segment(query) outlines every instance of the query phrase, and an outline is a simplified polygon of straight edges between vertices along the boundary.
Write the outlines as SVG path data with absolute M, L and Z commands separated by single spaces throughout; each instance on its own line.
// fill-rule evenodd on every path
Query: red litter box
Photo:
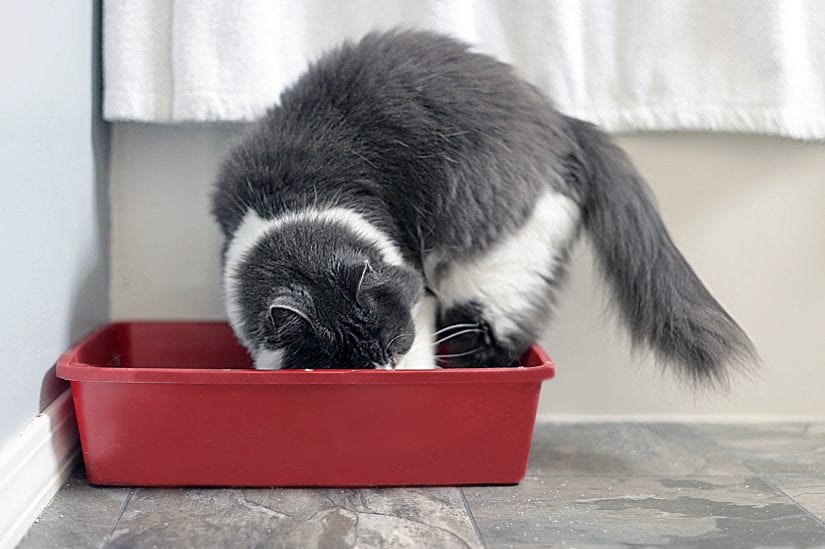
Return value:
M 91 334 L 59 358 L 57 376 L 71 381 L 87 475 L 93 484 L 157 486 L 339 486 L 513 484 L 524 478 L 542 380 L 554 376 L 554 364 L 540 348 L 533 346 L 522 360 L 526 367 L 413 371 L 340 370 L 256 371 L 226 323 L 181 322 L 113 323 Z

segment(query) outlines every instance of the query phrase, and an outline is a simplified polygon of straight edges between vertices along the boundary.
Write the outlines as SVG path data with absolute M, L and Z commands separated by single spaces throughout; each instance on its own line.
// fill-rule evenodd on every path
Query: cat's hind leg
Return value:
M 439 300 L 438 329 L 436 338 L 438 353 L 444 365 L 497 367 L 517 365 L 521 356 L 546 327 L 554 306 L 555 293 L 562 279 L 572 243 L 578 233 L 581 209 L 571 198 L 554 191 L 548 191 L 538 200 L 534 209 L 519 229 L 467 260 L 455 261 L 442 261 L 437 265 L 430 265 L 428 280 Z

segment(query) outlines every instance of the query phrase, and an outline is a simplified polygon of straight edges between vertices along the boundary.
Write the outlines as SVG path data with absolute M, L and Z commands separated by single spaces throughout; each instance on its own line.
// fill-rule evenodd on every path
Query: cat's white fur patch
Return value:
M 253 353 L 254 363 L 255 368 L 261 370 L 277 370 L 283 368 L 283 363 L 284 351 L 280 349 L 276 350 L 260 349 Z
M 557 265 L 576 232 L 579 220 L 580 208 L 573 200 L 557 192 L 548 192 L 540 197 L 530 217 L 515 233 L 470 260 L 459 262 L 446 262 L 446 268 L 441 272 L 437 271 L 435 261 L 444 258 L 425 258 L 425 270 L 428 274 L 438 272 L 438 276 L 428 277 L 441 301 L 442 306 L 446 308 L 469 301 L 477 301 L 483 308 L 486 316 L 496 334 L 502 337 L 516 333 L 520 328 L 514 320 L 522 312 L 530 309 L 537 295 L 545 295 L 548 291 L 545 278 Z
M 229 322 L 241 342 L 249 348 L 251 343 L 242 332 L 242 313 L 237 299 L 236 274 L 249 251 L 255 247 L 261 238 L 287 224 L 306 221 L 335 223 L 354 235 L 374 245 L 379 251 L 386 263 L 393 265 L 403 265 L 403 260 L 400 251 L 390 238 L 384 234 L 359 213 L 349 209 L 337 207 L 322 210 L 311 208 L 296 212 L 291 212 L 269 219 L 264 219 L 253 209 L 249 209 L 244 216 L 241 223 L 233 234 L 226 252 L 223 276 L 224 295 Z
M 415 306 L 413 312 L 415 331 L 414 341 L 410 349 L 394 368 L 399 369 L 437 369 L 434 353 L 435 349 L 433 344 L 437 310 L 438 305 L 436 299 L 429 295 L 425 295 Z

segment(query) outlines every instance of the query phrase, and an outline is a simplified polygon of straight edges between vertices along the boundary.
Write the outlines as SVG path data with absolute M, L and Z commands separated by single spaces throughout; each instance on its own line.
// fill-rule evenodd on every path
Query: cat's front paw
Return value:
M 453 307 L 443 314 L 436 335 L 436 359 L 439 366 L 450 368 L 501 367 L 514 367 L 520 365 L 519 357 L 521 353 L 497 342 L 491 325 L 485 318 L 481 307 L 474 303 L 468 303 Z

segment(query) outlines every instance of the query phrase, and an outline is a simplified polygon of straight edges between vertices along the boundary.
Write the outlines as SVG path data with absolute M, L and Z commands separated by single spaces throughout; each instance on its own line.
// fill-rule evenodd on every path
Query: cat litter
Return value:
M 226 324 L 206 322 L 129 322 L 110 324 L 91 334 L 59 358 L 57 375 L 71 382 L 87 476 L 91 483 L 101 485 L 175 486 L 319 486 L 334 487 L 419 485 L 514 484 L 524 479 L 541 384 L 554 375 L 554 364 L 540 348 L 533 346 L 522 359 L 525 368 L 418 370 L 254 370 L 249 356 Z

